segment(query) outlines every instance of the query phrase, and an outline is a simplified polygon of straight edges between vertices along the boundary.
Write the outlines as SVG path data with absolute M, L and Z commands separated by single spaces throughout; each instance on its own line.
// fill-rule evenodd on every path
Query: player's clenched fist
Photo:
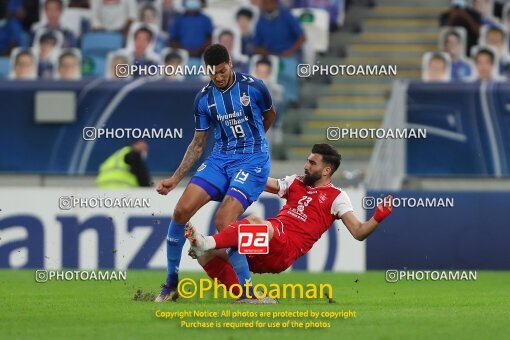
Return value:
M 179 181 L 173 177 L 170 177 L 159 182 L 156 189 L 158 193 L 162 195 L 166 195 L 171 191 L 178 185 Z
M 389 195 L 385 197 L 384 198 L 383 202 L 378 205 L 375 211 L 375 213 L 373 217 L 378 223 L 382 222 L 389 214 L 391 214 L 393 207 L 392 202 L 393 204 L 393 196 Z

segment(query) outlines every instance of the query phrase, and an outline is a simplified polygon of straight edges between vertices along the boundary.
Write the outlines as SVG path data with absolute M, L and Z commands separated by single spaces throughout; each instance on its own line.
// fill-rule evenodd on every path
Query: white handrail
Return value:
M 371 157 L 364 182 L 367 189 L 372 190 L 400 190 L 405 175 L 406 155 L 406 143 L 404 139 L 378 139 Z M 395 80 L 392 85 L 392 92 L 387 105 L 381 129 L 403 129 L 406 125 L 406 97 L 408 82 L 401 80 Z

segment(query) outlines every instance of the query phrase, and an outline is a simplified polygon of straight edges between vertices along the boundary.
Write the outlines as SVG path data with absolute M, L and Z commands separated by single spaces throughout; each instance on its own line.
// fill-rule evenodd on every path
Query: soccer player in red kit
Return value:
M 287 269 L 300 257 L 308 252 L 312 247 L 337 219 L 341 219 L 355 239 L 362 241 L 374 231 L 379 223 L 392 212 L 392 196 L 387 196 L 377 208 L 372 218 L 362 223 L 355 215 L 349 198 L 346 192 L 331 183 L 330 178 L 340 165 L 341 156 L 330 144 L 315 144 L 304 168 L 305 176 L 292 175 L 281 179 L 268 178 L 265 190 L 286 199 L 286 203 L 276 217 L 264 220 L 253 215 L 232 224 L 212 236 L 205 236 L 197 232 L 193 225 L 187 224 L 185 233 L 201 265 L 211 274 L 228 287 L 237 282 L 235 274 L 226 260 L 225 248 L 238 246 L 238 229 L 240 224 L 268 224 L 270 242 L 268 254 L 259 254 L 247 255 L 250 270 L 255 273 L 279 273 Z

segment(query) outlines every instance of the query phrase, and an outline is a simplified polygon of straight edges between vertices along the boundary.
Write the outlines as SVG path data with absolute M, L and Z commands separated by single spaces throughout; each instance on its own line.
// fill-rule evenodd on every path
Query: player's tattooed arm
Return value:
M 191 168 L 201 156 L 203 152 L 206 145 L 207 137 L 207 131 L 195 131 L 194 137 L 189 145 L 181 163 L 178 168 L 172 176 L 176 177 L 179 181 L 182 180 Z
M 264 121 L 263 120 L 264 128 L 264 129 L 266 133 L 276 119 L 276 111 L 274 105 L 269 109 L 269 110 L 263 113 Z
M 268 177 L 264 191 L 271 193 L 276 194 L 279 192 L 279 187 L 278 180 L 274 178 Z
M 158 193 L 162 195 L 166 195 L 175 188 L 184 177 L 191 168 L 201 156 L 206 145 L 207 131 L 196 131 L 193 139 L 189 146 L 181 163 L 178 168 L 171 177 L 164 179 L 158 183 L 156 189 Z

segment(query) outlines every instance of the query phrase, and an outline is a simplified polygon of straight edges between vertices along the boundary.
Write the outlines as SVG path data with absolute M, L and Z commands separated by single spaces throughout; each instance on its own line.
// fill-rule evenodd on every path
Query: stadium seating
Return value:
M 10 59 L 7 57 L 0 57 L 0 78 L 4 78 L 7 77 L 10 71 Z
M 82 38 L 82 54 L 86 57 L 90 57 L 92 56 L 105 58 L 109 51 L 110 52 L 122 48 L 124 45 L 124 40 L 123 36 L 119 33 L 115 32 L 96 32 L 92 33 L 86 33 Z
M 329 47 L 329 14 L 325 9 L 305 8 L 297 8 L 292 10 L 292 14 L 299 20 L 305 32 L 307 39 L 304 45 L 304 54 L 303 58 L 305 63 L 313 64 L 317 53 L 320 52 L 327 52 Z
M 305 33 L 308 38 L 307 42 L 312 46 L 315 51 L 320 52 L 327 52 L 329 47 L 329 28 L 328 24 L 329 20 L 329 14 L 326 10 L 313 8 L 295 8 L 290 12 L 299 20 L 305 31 Z
M 71 30 L 76 37 L 82 36 L 84 26 L 87 27 L 89 26 L 90 10 L 81 8 L 66 8 L 62 15 L 61 21 L 64 26 Z
M 89 56 L 89 57 L 88 61 L 91 62 L 92 66 L 92 72 L 88 75 L 97 76 L 101 76 L 105 73 L 106 63 L 106 58 L 101 57 L 97 56 Z
M 213 26 L 216 27 L 222 26 L 223 27 L 235 27 L 235 12 L 230 8 L 221 8 L 209 7 L 203 9 L 203 13 L 210 17 L 213 23 Z
M 120 33 L 112 32 L 95 32 L 83 35 L 82 40 L 82 55 L 84 61 L 92 65 L 92 71 L 87 75 L 100 76 L 104 75 L 105 71 L 106 58 L 108 53 L 120 49 L 124 46 L 124 38 Z

